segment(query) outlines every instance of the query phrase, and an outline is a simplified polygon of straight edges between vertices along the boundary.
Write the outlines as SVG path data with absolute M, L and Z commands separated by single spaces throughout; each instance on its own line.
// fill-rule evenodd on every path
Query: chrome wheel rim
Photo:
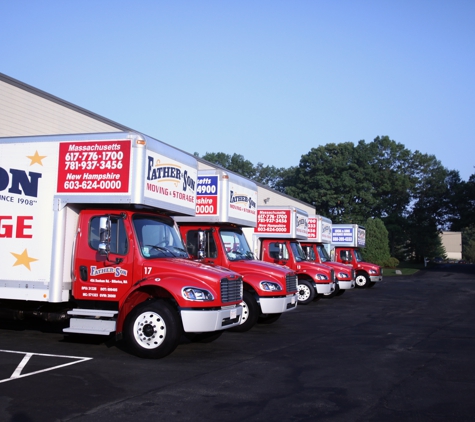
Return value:
M 143 312 L 135 319 L 133 330 L 135 340 L 143 349 L 154 349 L 160 346 L 165 341 L 167 329 L 163 319 L 157 312 Z

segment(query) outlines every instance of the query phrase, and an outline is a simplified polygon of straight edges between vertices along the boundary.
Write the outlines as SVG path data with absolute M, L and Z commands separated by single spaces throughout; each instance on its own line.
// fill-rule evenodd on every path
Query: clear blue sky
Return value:
M 148 0 L 123 1 L 119 0 L 0 0 L 0 72 L 191 153 L 221 152 L 240 154 L 253 163 L 286 167 L 298 165 L 301 156 L 312 148 L 329 143 L 372 141 L 375 137 L 386 135 L 411 150 L 433 155 L 449 170 L 458 170 L 463 181 L 475 172 L 475 0 L 469 0 L 176 0 L 172 1 Z

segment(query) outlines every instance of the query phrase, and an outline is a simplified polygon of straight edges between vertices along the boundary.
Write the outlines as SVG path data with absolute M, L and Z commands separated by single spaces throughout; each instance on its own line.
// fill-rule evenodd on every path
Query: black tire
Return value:
M 126 318 L 124 325 L 124 340 L 130 352 L 138 357 L 154 359 L 162 358 L 174 351 L 178 344 L 182 330 L 181 322 L 178 315 L 171 305 L 161 300 L 148 300 L 136 306 L 129 314 Z
M 338 285 L 337 283 L 335 286 L 335 290 L 331 293 L 326 295 L 322 295 L 322 297 L 326 299 L 330 299 L 338 295 L 338 294 L 341 290 Z
M 315 299 L 316 295 L 315 289 L 312 283 L 306 280 L 299 280 L 298 283 L 298 303 L 302 305 L 305 305 L 311 302 Z
M 280 313 L 276 313 L 278 314 L 268 314 L 259 316 L 258 321 L 256 321 L 260 324 L 271 324 L 275 322 L 280 318 L 282 314 Z
M 359 273 L 356 275 L 355 282 L 356 287 L 361 288 L 365 288 L 369 286 L 370 280 L 368 276 L 364 273 Z
M 346 291 L 346 289 L 340 289 L 340 287 L 336 293 L 336 296 L 340 296 L 344 294 Z
M 200 333 L 184 333 L 184 336 L 190 341 L 194 343 L 210 343 L 218 339 L 223 334 L 224 330 L 219 330 L 221 331 L 206 332 Z
M 253 294 L 247 291 L 243 291 L 243 306 L 241 320 L 241 324 L 230 329 L 231 331 L 238 332 L 245 332 L 251 329 L 257 322 L 258 318 L 260 314 L 260 308 Z

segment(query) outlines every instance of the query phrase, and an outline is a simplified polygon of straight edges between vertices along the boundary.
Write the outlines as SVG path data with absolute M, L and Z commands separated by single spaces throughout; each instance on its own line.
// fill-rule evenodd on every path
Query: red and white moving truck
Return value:
M 297 305 L 297 276 L 294 272 L 279 265 L 256 260 L 247 242 L 242 230 L 243 227 L 255 227 L 257 223 L 257 188 L 254 182 L 232 173 L 220 169 L 198 170 L 196 217 L 177 217 L 176 219 L 190 256 L 202 263 L 228 268 L 240 274 L 243 280 L 243 311 L 240 325 L 231 329 L 235 331 L 247 331 L 258 322 L 269 323 L 276 321 L 282 313 L 295 309 Z
M 335 271 L 326 265 L 308 261 L 300 243 L 308 238 L 308 213 L 293 206 L 259 206 L 257 212 L 257 225 L 252 233 L 245 231 L 246 235 L 250 237 L 253 253 L 261 260 L 288 267 L 297 273 L 298 279 L 298 299 L 300 304 L 306 304 L 322 295 L 330 294 L 335 291 Z
M 352 266 L 345 264 L 335 262 L 331 260 L 330 255 L 325 246 L 331 244 L 331 237 L 332 221 L 325 217 L 318 215 L 311 215 L 308 219 L 308 235 L 307 240 L 300 241 L 308 260 L 329 266 L 335 270 L 336 286 L 335 291 L 326 297 L 331 297 L 335 295 L 342 295 L 346 290 L 355 288 L 355 279 L 356 273 Z
M 116 339 L 123 339 L 131 352 L 144 358 L 160 358 L 170 353 L 177 347 L 181 333 L 211 333 L 239 325 L 242 308 L 242 280 L 239 274 L 227 269 L 213 268 L 190 260 L 172 215 L 195 214 L 197 163 L 193 157 L 156 140 L 137 133 L 120 133 L 0 138 L 0 258 L 3 266 L 0 278 L 0 316 L 21 319 L 33 316 L 48 321 L 69 320 L 69 326 L 63 332 L 104 335 L 115 334 Z
M 356 286 L 361 288 L 368 287 L 372 287 L 375 283 L 383 280 L 383 271 L 381 267 L 375 264 L 364 262 L 359 248 L 364 248 L 366 245 L 366 231 L 364 227 L 356 224 L 333 224 L 332 229 L 332 248 L 331 255 L 336 262 L 352 265 L 356 272 Z

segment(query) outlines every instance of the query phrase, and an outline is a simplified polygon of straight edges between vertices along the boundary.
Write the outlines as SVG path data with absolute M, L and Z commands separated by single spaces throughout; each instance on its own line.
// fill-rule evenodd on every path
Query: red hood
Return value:
M 154 268 L 159 268 L 161 272 L 168 271 L 176 275 L 182 275 L 183 277 L 190 278 L 196 277 L 205 281 L 215 281 L 222 278 L 232 278 L 239 277 L 240 274 L 232 270 L 217 266 L 212 266 L 191 260 L 176 258 L 161 258 L 147 261 L 145 265 L 149 264 Z
M 244 276 L 249 273 L 260 273 L 267 276 L 270 276 L 278 280 L 285 279 L 286 275 L 291 274 L 291 275 L 295 274 L 292 270 L 287 267 L 280 265 L 266 262 L 258 260 L 241 260 L 237 261 L 229 261 L 230 267 L 232 270 Z
M 353 268 L 353 266 L 351 265 L 345 264 L 332 261 L 330 262 L 325 262 L 324 265 L 330 266 L 336 270 L 343 271 L 349 271 L 350 273 L 350 275 Z

